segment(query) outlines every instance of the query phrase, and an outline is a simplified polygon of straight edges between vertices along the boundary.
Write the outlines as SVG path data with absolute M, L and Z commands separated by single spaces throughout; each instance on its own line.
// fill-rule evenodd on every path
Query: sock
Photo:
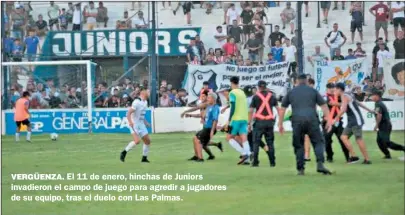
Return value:
M 132 148 L 136 146 L 135 142 L 133 141 L 129 142 L 129 143 L 125 149 L 126 152 L 130 151 Z
M 26 140 L 30 140 L 31 138 L 31 132 L 27 132 Z
M 19 141 L 20 133 L 15 133 L 15 140 L 18 141 Z
M 244 150 L 239 144 L 236 140 L 232 139 L 230 139 L 229 142 L 230 145 L 237 151 L 241 154 L 244 154 Z
M 244 155 L 250 155 L 251 154 L 250 149 L 249 143 L 250 142 L 246 141 L 243 143 L 243 147 Z
M 147 157 L 149 152 L 150 145 L 143 144 L 143 156 Z

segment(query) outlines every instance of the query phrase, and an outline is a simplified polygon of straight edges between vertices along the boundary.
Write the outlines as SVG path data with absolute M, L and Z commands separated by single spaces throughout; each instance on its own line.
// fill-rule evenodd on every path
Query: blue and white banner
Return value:
M 87 111 L 81 110 L 71 110 L 30 110 L 30 120 L 32 124 L 32 132 L 37 134 L 42 133 L 89 133 L 89 124 L 87 115 Z M 126 119 L 127 109 L 102 109 L 93 111 L 92 133 L 130 133 L 127 117 Z M 8 135 L 14 134 L 16 130 L 16 125 L 14 121 L 14 115 L 13 111 L 5 111 L 4 115 L 5 119 L 5 134 Z M 151 126 L 150 128 L 148 128 L 149 133 L 152 133 L 152 111 L 149 109 L 146 113 L 145 117 Z
M 314 76 L 315 84 L 315 88 L 322 94 L 326 94 L 326 87 L 327 83 L 337 83 L 341 82 L 345 83 L 347 87 L 351 88 L 354 86 L 360 86 L 367 75 L 368 74 L 367 70 L 368 66 L 366 58 L 359 58 L 359 59 L 336 61 L 317 61 L 314 67 L 315 71 L 315 78 Z

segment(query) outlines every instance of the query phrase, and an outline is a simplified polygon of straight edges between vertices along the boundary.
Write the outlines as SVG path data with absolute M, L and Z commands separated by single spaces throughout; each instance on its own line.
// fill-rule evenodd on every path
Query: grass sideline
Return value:
M 109 215 L 113 214 L 126 215 L 272 215 L 332 215 L 337 214 L 352 215 L 404 215 L 404 162 L 397 159 L 402 153 L 392 152 L 393 160 L 382 160 L 382 154 L 375 143 L 376 133 L 365 132 L 364 135 L 373 165 L 366 166 L 359 163 L 350 165 L 344 163 L 340 146 L 334 138 L 335 163 L 326 166 L 337 173 L 333 176 L 325 176 L 315 173 L 315 161 L 307 163 L 305 177 L 296 176 L 294 155 L 292 147 L 291 132 L 282 136 L 276 135 L 276 144 L 277 168 L 269 168 L 265 154 L 261 151 L 261 167 L 236 166 L 238 155 L 228 144 L 224 143 L 225 151 L 221 154 L 216 148 L 212 149 L 217 159 L 200 164 L 186 161 L 192 154 L 191 133 L 155 134 L 151 136 L 150 164 L 140 163 L 142 147 L 137 146 L 133 151 L 129 152 L 125 163 L 119 162 L 119 154 L 131 137 L 127 134 L 98 134 L 60 135 L 57 142 L 51 141 L 49 135 L 34 135 L 32 145 L 22 141 L 16 144 L 11 136 L 2 137 L 2 215 L 28 214 L 37 215 L 75 215 L 86 214 Z M 141 202 L 66 202 L 61 203 L 15 202 L 10 200 L 12 194 L 25 195 L 66 195 L 67 191 L 10 191 L 11 183 L 18 184 L 36 183 L 53 185 L 58 184 L 146 184 L 202 184 L 227 185 L 227 191 L 182 192 L 178 191 L 161 191 L 166 195 L 180 195 L 184 201 L 174 202 L 159 202 L 155 201 Z M 180 173 L 203 174 L 203 181 L 36 181 L 12 181 L 11 173 L 36 173 L 67 173 L 126 174 L 130 173 L 171 174 Z M 392 133 L 392 140 L 404 145 L 404 131 Z M 70 195 L 86 196 L 91 192 L 70 191 Z M 111 191 L 110 195 L 131 195 L 127 190 L 121 193 Z M 152 191 L 139 191 L 139 195 L 149 195 Z M 224 141 L 224 135 L 220 133 L 215 139 Z M 357 154 L 361 155 L 355 144 Z M 98 193 L 107 195 L 104 191 Z M 315 158 L 311 151 L 311 158 Z

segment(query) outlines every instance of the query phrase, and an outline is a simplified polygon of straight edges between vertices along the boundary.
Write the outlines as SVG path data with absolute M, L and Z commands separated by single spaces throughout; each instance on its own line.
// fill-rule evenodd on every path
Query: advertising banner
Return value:
M 87 115 L 87 111 L 79 110 L 30 110 L 30 120 L 32 124 L 32 132 L 35 133 L 85 133 L 89 132 L 89 125 Z M 130 132 L 127 118 L 126 117 L 127 109 L 105 109 L 103 110 L 95 110 L 93 113 L 92 133 L 128 133 Z M 5 135 L 10 135 L 15 134 L 16 129 L 16 125 L 14 121 L 14 115 L 13 111 L 5 111 L 4 114 L 6 126 L 5 127 Z M 152 125 L 152 115 L 152 111 L 148 110 L 145 116 L 146 120 Z M 151 128 L 148 128 L 150 134 L 152 132 L 153 125 Z
M 327 83 L 337 83 L 341 82 L 345 83 L 349 87 L 355 86 L 357 85 L 361 85 L 364 79 L 368 73 L 367 70 L 368 67 L 366 58 L 359 58 L 359 59 L 336 61 L 319 61 L 315 62 L 314 71 L 315 88 L 322 94 L 326 94 L 326 87 Z
M 208 81 L 212 90 L 219 91 L 230 88 L 230 78 L 237 75 L 240 79 L 240 87 L 242 88 L 248 85 L 256 87 L 259 80 L 263 80 L 267 82 L 267 87 L 273 91 L 277 95 L 283 95 L 287 86 L 287 74 L 289 63 L 286 62 L 262 66 L 239 66 L 222 64 L 218 65 L 189 65 L 185 79 L 184 88 L 189 92 L 189 102 L 192 102 L 198 99 L 200 91 L 203 85 L 203 82 Z
M 405 96 L 405 59 L 388 59 L 384 60 L 384 77 L 383 81 L 386 88 L 385 92 L 383 96 L 385 98 L 396 100 L 404 100 Z

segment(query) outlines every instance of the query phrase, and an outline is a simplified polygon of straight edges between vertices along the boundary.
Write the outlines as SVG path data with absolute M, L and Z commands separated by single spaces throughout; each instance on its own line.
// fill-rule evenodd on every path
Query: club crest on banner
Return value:
M 215 92 L 218 88 L 216 82 L 216 80 L 217 74 L 211 69 L 207 71 L 203 71 L 197 70 L 193 73 L 192 74 L 193 80 L 193 84 L 192 88 L 193 92 L 195 95 L 199 95 L 200 91 L 201 90 L 203 86 L 203 82 L 208 81 L 209 83 L 209 88 L 214 90 Z

